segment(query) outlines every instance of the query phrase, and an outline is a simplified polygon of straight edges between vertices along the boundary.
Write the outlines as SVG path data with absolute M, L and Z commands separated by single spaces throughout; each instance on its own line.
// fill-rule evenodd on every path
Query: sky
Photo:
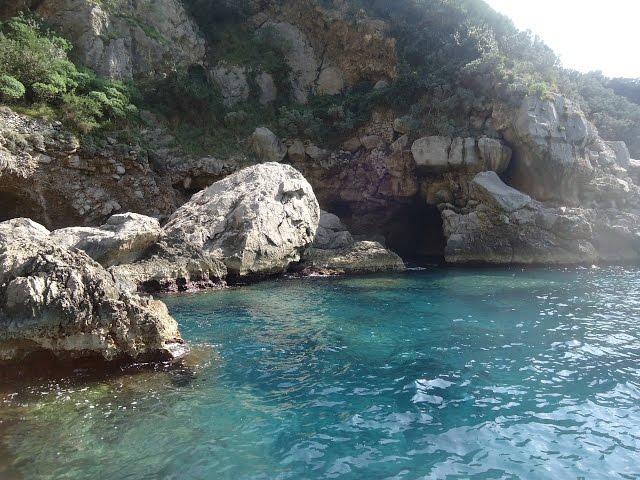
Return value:
M 564 66 L 584 72 L 599 70 L 609 77 L 640 77 L 640 56 L 638 52 L 640 45 L 640 0 L 484 0 L 496 10 L 510 17 L 521 30 L 530 30 L 543 39 L 556 53 L 561 59 Z

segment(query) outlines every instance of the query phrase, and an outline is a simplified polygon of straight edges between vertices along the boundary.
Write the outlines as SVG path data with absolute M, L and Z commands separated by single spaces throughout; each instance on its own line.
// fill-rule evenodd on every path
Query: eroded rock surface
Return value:
M 73 42 L 75 48 L 71 53 L 83 64 L 105 77 L 116 80 L 130 80 L 134 78 L 151 78 L 168 72 L 177 65 L 185 67 L 205 62 L 205 42 L 180 0 L 141 0 L 133 2 L 118 0 L 111 2 L 97 2 L 89 0 L 46 0 L 37 3 L 36 13 L 58 29 Z
M 318 226 L 320 211 L 316 198 L 310 185 L 298 171 L 288 165 L 273 163 L 265 163 L 242 170 L 200 192 L 173 214 L 164 229 L 164 238 L 170 245 L 179 246 L 185 244 L 205 252 L 208 256 L 222 260 L 231 274 L 243 276 L 248 275 L 267 275 L 285 272 L 290 263 L 298 261 L 302 252 L 312 243 Z
M 160 225 L 157 219 L 133 213 L 115 215 L 109 218 L 106 224 L 96 228 L 88 227 L 71 227 L 54 231 L 52 235 L 53 240 L 65 248 L 75 248 L 81 250 L 105 267 L 133 262 L 141 258 L 147 249 L 159 240 L 161 233 Z
M 47 230 L 24 219 L 17 219 L 0 223 L 0 361 L 19 361 L 31 354 L 45 352 L 63 360 L 78 358 L 88 358 L 106 361 L 121 361 L 143 359 L 170 358 L 180 351 L 181 340 L 176 323 L 162 302 L 129 294 L 119 289 L 110 273 L 81 251 L 63 248 L 47 234 Z

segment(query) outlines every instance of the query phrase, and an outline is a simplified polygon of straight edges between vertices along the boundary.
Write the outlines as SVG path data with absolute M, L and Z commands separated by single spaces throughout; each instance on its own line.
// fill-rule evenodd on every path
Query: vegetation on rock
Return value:
M 104 80 L 98 77 L 90 70 L 82 68 L 78 69 L 69 59 L 67 55 L 72 48 L 71 44 L 61 37 L 45 28 L 35 19 L 22 16 L 0 23 L 0 95 L 4 101 L 13 101 L 19 106 L 29 107 L 31 111 L 43 111 L 54 117 L 58 117 L 78 131 L 86 133 L 98 128 L 103 128 L 115 121 L 123 120 L 136 114 L 138 109 L 131 103 L 129 89 L 122 83 Z

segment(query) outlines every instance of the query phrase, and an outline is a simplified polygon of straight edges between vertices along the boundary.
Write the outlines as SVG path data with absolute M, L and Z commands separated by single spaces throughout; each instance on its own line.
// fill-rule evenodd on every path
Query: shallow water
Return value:
M 92 378 L 80 372 L 73 378 L 1 387 L 0 396 L 0 479 L 414 479 L 419 478 L 640 479 L 640 270 L 614 267 L 603 269 L 551 270 L 436 270 L 392 276 L 328 279 L 282 280 L 207 294 L 166 299 L 185 337 L 195 348 L 185 367 L 163 371 L 128 372 L 107 378 Z

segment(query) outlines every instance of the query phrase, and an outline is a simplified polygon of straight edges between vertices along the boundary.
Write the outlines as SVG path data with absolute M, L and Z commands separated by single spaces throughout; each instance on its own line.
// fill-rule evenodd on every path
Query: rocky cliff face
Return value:
M 638 260 L 639 255 L 635 225 L 639 213 L 638 162 L 631 158 L 623 142 L 605 142 L 577 105 L 560 95 L 527 96 L 517 107 L 496 95 L 491 104 L 475 105 L 468 112 L 469 134 L 448 136 L 419 134 L 426 128 L 407 124 L 407 108 L 375 107 L 367 120 L 327 142 L 309 135 L 281 138 L 265 127 L 243 140 L 248 152 L 219 161 L 216 150 L 195 158 L 159 140 L 169 135 L 150 114 L 144 113 L 152 126 L 141 133 L 150 140 L 144 149 L 110 140 L 95 153 L 58 124 L 29 119 L 6 109 L 0 110 L 0 202 L 4 219 L 26 215 L 50 227 L 103 224 L 114 213 L 131 211 L 149 215 L 176 226 L 189 204 L 176 212 L 194 194 L 248 166 L 264 162 L 289 163 L 307 180 L 322 209 L 336 213 L 354 237 L 347 250 L 360 240 L 377 240 L 409 257 L 436 256 L 452 263 L 571 263 Z M 161 74 L 169 66 L 202 64 L 221 93 L 227 116 L 243 117 L 243 102 L 257 100 L 265 106 L 280 99 L 272 72 L 251 70 L 252 66 L 227 61 L 211 66 L 196 24 L 177 0 L 158 2 L 128 2 L 115 8 L 80 0 L 45 0 L 36 9 L 73 39 L 82 62 L 115 79 Z M 389 24 L 348 7 L 348 2 L 248 2 L 250 14 L 243 27 L 249 36 L 267 32 L 281 39 L 293 101 L 302 104 L 328 100 L 367 85 L 371 92 L 384 92 L 397 80 L 399 55 Z M 224 182 L 229 192 L 216 192 L 217 201 L 229 195 L 230 211 L 220 214 L 214 229 L 221 243 L 206 246 L 229 253 L 217 257 L 225 266 L 209 263 L 202 241 L 174 273 L 167 264 L 178 259 L 174 243 L 157 247 L 139 277 L 147 276 L 154 261 L 164 259 L 157 276 L 163 282 L 177 272 L 192 272 L 196 279 L 210 280 L 225 269 L 253 273 L 257 249 L 245 258 L 231 251 L 243 242 L 233 235 L 237 195 L 247 190 L 244 179 Z M 292 257 L 277 268 L 278 272 L 302 255 L 314 236 L 309 234 Z M 341 119 L 341 106 L 327 113 Z M 184 243 L 194 232 L 181 236 Z
M 291 84 L 296 99 L 302 103 L 306 103 L 310 95 L 318 94 L 335 95 L 363 80 L 375 82 L 392 80 L 397 76 L 396 67 L 397 61 L 394 38 L 389 35 L 388 26 L 385 22 L 369 18 L 361 11 L 356 18 L 348 19 L 346 5 L 338 2 L 330 9 L 310 0 L 302 1 L 266 2 L 266 6 L 256 3 L 251 23 L 258 29 L 271 29 L 286 42 L 286 59 L 292 71 Z
M 106 2 L 98 2 L 86 0 L 45 0 L 37 3 L 36 12 L 73 42 L 75 59 L 105 77 L 116 80 L 127 80 L 147 78 L 166 73 L 176 66 L 187 66 L 204 63 L 205 44 L 196 25 L 179 0 L 118 0 Z
M 100 223 L 114 213 L 131 211 L 159 216 L 167 215 L 177 207 L 177 197 L 167 178 L 160 177 L 155 171 L 147 153 L 138 147 L 109 141 L 96 152 L 83 148 L 77 137 L 65 129 L 57 122 L 53 123 L 16 114 L 4 106 L 0 110 L 0 214 L 0 221 L 20 216 L 31 218 L 51 228 Z

